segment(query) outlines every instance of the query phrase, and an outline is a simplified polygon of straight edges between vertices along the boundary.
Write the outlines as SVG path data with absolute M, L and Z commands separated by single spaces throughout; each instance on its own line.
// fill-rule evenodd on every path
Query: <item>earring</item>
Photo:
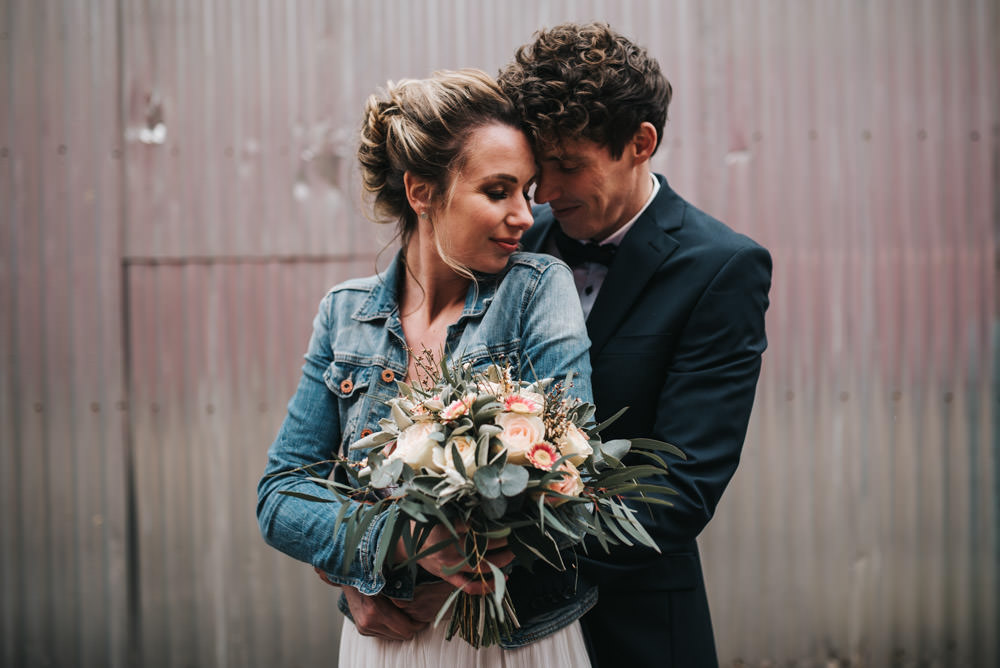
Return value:
M 428 215 L 426 211 L 421 211 L 419 215 L 420 218 L 422 219 L 426 219 Z

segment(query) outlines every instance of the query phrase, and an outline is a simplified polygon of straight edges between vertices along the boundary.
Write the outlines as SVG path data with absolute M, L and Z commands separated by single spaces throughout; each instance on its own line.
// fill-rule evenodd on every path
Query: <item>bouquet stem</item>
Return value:
M 463 592 L 458 595 L 446 636 L 449 641 L 456 633 L 463 639 L 475 648 L 497 645 L 502 638 L 509 638 L 519 625 L 509 595 L 505 590 L 502 601 L 502 610 L 497 610 L 492 595 L 470 595 Z

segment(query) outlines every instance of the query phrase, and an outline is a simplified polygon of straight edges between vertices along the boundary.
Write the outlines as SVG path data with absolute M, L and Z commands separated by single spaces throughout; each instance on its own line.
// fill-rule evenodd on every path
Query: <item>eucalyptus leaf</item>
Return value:
M 324 503 L 332 503 L 336 501 L 336 499 L 315 496 L 306 493 L 289 490 L 279 490 L 279 494 L 286 495 L 308 501 Z
M 350 450 L 357 450 L 368 449 L 385 444 L 395 439 L 396 435 L 384 431 L 380 431 L 371 434 L 357 441 L 350 446 Z
M 682 459 L 687 459 L 686 455 L 681 449 L 674 445 L 669 443 L 658 440 L 643 438 L 632 439 L 632 447 L 638 449 L 669 452 Z
M 493 465 L 487 465 L 477 469 L 474 474 L 473 479 L 476 488 L 484 498 L 491 499 L 496 499 L 502 495 L 502 491 L 500 475 L 500 469 Z
M 617 439 L 602 443 L 600 447 L 603 455 L 616 458 L 619 462 L 629 451 L 632 446 L 631 442 L 626 439 Z
M 384 562 L 392 546 L 398 538 L 397 532 L 395 531 L 396 523 L 399 513 L 398 507 L 394 503 L 388 510 L 387 517 L 382 529 L 375 557 L 375 562 L 373 570 L 376 572 L 382 572 Z
M 393 403 L 391 407 L 391 414 L 392 418 L 401 430 L 407 428 L 413 424 L 413 420 L 402 410 L 397 403 Z
M 602 430 L 609 426 L 623 415 L 629 407 L 626 406 L 621 409 L 612 416 L 602 422 L 591 430 L 591 433 L 594 434 L 600 433 Z
M 512 497 L 524 491 L 527 485 L 529 478 L 529 474 L 526 468 L 522 466 L 508 463 L 500 472 L 499 481 L 502 494 L 507 497 Z
M 494 586 L 495 584 L 493 595 L 496 609 L 500 616 L 501 621 L 503 618 L 503 608 L 502 603 L 505 591 L 505 578 L 500 569 L 491 562 L 487 560 L 486 562 L 490 569 L 493 575 Z
M 496 498 L 492 498 L 482 497 L 480 501 L 480 505 L 486 517 L 491 520 L 500 520 L 506 512 L 508 507 L 508 502 L 506 497 L 501 495 Z
M 394 459 L 373 470 L 371 476 L 371 486 L 377 489 L 383 489 L 395 483 L 402 472 L 404 462 L 400 459 Z

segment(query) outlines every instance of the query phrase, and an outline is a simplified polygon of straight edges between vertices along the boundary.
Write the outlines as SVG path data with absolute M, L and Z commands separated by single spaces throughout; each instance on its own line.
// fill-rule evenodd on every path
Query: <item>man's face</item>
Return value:
M 556 219 L 566 234 L 575 239 L 601 241 L 612 234 L 634 216 L 645 202 L 649 192 L 650 179 L 646 162 L 635 160 L 633 147 L 629 144 L 620 158 L 614 159 L 606 146 L 587 139 L 565 141 L 537 156 L 540 167 L 533 199 L 540 204 L 549 203 Z

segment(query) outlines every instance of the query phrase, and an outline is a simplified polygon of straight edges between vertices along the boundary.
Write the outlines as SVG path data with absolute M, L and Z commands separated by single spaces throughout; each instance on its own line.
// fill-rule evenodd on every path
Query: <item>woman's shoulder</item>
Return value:
M 519 272 L 525 272 L 539 274 L 545 273 L 550 267 L 559 266 L 569 270 L 568 266 L 561 260 L 551 255 L 541 253 L 527 252 L 516 252 L 511 257 L 508 266 L 508 273 Z

